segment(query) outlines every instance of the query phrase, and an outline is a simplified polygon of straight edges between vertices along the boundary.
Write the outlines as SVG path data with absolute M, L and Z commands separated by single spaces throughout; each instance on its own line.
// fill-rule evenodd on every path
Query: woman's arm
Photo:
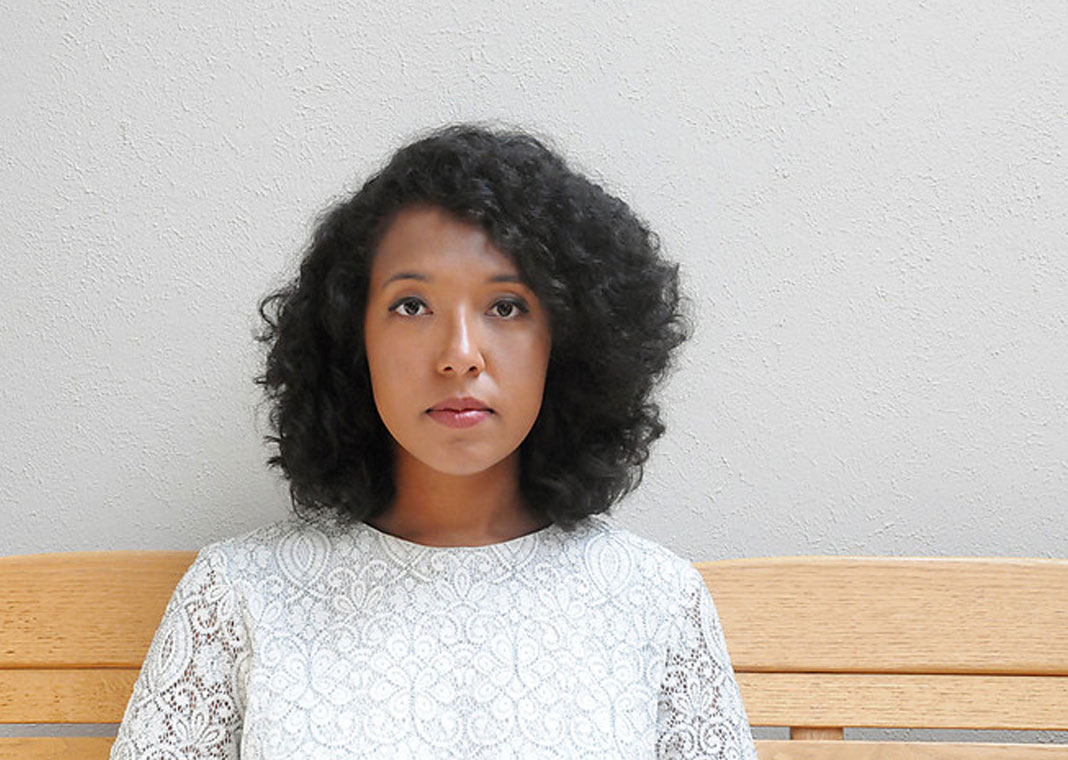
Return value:
M 178 585 L 168 605 L 142 667 L 110 755 L 111 760 L 139 760 L 143 758 L 172 757 L 194 760 L 236 760 L 245 704 L 244 677 L 248 641 L 241 609 L 227 575 L 223 555 L 210 547 L 200 553 Z
M 679 633 L 675 643 L 669 648 L 658 708 L 657 758 L 676 760 L 757 760 L 749 725 L 728 655 L 720 623 L 710 595 L 699 573 L 691 567 L 685 577 Z

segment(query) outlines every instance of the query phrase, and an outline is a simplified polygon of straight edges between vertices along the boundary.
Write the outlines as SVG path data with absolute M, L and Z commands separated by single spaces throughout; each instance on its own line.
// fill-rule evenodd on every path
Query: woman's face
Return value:
M 382 238 L 372 261 L 364 334 L 374 398 L 380 416 L 398 446 L 396 456 L 411 457 L 439 472 L 457 475 L 475 475 L 514 455 L 536 420 L 541 406 L 551 342 L 548 314 L 532 291 L 521 282 L 511 258 L 496 248 L 481 229 L 432 206 L 401 210 Z

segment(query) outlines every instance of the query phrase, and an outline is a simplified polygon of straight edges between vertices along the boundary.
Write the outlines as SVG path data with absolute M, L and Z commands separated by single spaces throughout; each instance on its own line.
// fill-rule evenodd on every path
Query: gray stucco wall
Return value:
M 285 489 L 262 467 L 264 422 L 253 384 L 260 356 L 251 339 L 257 299 L 291 270 L 316 214 L 416 131 L 450 120 L 493 119 L 547 133 L 570 159 L 633 204 L 660 232 L 667 253 L 681 262 L 700 326 L 663 398 L 669 425 L 640 490 L 616 511 L 621 522 L 693 559 L 820 553 L 1066 556 L 1068 498 L 1068 16 L 1061 2 L 1013 3 L 578 3 L 453 1 L 182 3 L 153 8 L 134 2 L 3 2 L 0 29 L 0 245 L 0 554 L 107 548 L 193 548 L 285 514 Z

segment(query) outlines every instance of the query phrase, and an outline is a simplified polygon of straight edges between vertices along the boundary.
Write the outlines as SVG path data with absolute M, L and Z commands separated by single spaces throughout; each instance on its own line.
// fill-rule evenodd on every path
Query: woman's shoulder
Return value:
M 306 517 L 292 515 L 234 536 L 215 541 L 203 547 L 198 554 L 196 562 L 223 568 L 227 575 L 236 578 L 252 579 L 281 570 L 298 577 L 308 577 L 335 561 L 339 552 L 352 554 L 360 532 L 356 526 L 347 524 L 340 518 L 325 514 Z
M 595 516 L 587 519 L 579 539 L 582 549 L 581 555 L 588 570 L 597 577 L 616 579 L 617 584 L 624 581 L 648 587 L 648 591 L 662 593 L 677 593 L 690 582 L 696 571 L 691 562 L 663 545 L 626 529 L 611 519 L 601 516 Z
M 649 561 L 672 566 L 689 566 L 690 562 L 665 546 L 630 530 L 619 524 L 615 518 L 598 515 L 594 515 L 586 520 L 587 541 L 600 542 L 612 545 L 629 554 Z

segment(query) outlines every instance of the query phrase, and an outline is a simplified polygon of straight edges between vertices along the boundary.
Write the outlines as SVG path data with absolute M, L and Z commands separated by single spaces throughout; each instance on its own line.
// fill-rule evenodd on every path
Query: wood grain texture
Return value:
M 130 696 L 139 669 L 101 669 L 97 670 L 65 669 L 48 670 L 18 669 L 14 670 L 0 670 L 0 724 L 23 723 L 109 723 L 120 721 Z
M 1026 559 L 988 559 L 803 557 L 738 560 L 696 563 L 711 591 L 721 617 L 736 671 L 800 672 L 1001 673 L 1068 676 L 1068 560 Z
M 50 738 L 0 738 L 0 760 L 107 760 L 114 740 L 110 738 Z
M 167 603 L 177 583 L 196 555 L 189 552 L 73 552 L 69 553 L 0 557 L 0 668 L 95 667 L 139 667 Z
M 751 725 L 765 726 L 1003 729 L 1068 730 L 1068 677 L 857 674 L 738 673 L 738 681 Z
M 1068 745 L 1010 744 L 920 742 L 778 741 L 765 740 L 756 742 L 759 760 L 1068 760 Z
M 789 729 L 790 740 L 817 741 L 840 741 L 844 739 L 844 728 L 823 727 L 791 726 Z

